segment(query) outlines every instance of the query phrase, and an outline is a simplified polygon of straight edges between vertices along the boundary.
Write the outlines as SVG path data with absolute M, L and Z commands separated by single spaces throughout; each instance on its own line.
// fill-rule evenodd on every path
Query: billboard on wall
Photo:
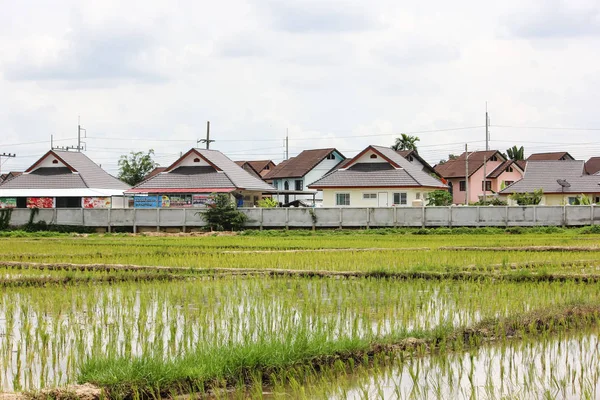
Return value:
M 160 207 L 161 202 L 159 200 L 159 196 L 135 196 L 134 199 L 134 207 L 137 208 L 156 208 Z
M 16 198 L 0 198 L 0 208 L 16 208 L 17 205 Z
M 170 207 L 175 208 L 183 208 L 192 207 L 192 196 L 190 195 L 171 195 L 170 198 Z
M 110 197 L 84 197 L 83 202 L 84 209 L 85 208 L 110 208 L 112 204 L 112 201 Z
M 50 197 L 29 197 L 31 198 L 27 198 L 27 208 L 53 208 L 54 206 L 54 198 Z
M 210 201 L 210 195 L 206 194 L 195 194 L 197 195 L 192 195 L 192 206 L 195 207 L 205 207 Z

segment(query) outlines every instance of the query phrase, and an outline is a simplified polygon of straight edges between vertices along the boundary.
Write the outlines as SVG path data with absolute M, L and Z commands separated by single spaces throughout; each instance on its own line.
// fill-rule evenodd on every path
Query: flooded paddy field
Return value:
M 549 234 L 412 235 L 395 232 L 307 234 L 289 232 L 213 237 L 84 236 L 3 238 L 0 256 L 0 392 L 24 392 L 76 383 L 91 383 L 104 390 L 104 396 L 114 398 L 192 395 L 225 397 L 388 398 L 595 398 L 597 393 L 597 323 L 600 317 L 600 235 L 583 235 L 575 230 Z

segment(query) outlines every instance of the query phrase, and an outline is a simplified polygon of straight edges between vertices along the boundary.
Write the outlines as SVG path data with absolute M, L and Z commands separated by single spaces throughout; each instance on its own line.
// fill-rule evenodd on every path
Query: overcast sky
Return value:
M 600 1 L 510 0 L 499 2 L 475 1 L 319 0 L 127 1 L 83 1 L 0 0 L 0 152 L 16 153 L 18 157 L 3 161 L 2 171 L 25 169 L 50 148 L 51 133 L 59 146 L 76 145 L 78 115 L 87 134 L 87 155 L 115 175 L 119 156 L 133 150 L 155 149 L 157 162 L 167 165 L 205 136 L 206 121 L 211 120 L 212 147 L 235 159 L 272 159 L 279 163 L 284 157 L 283 139 L 289 130 L 291 157 L 308 148 L 335 147 L 349 157 L 371 144 L 389 145 L 403 131 L 420 137 L 419 151 L 432 165 L 450 153 L 460 153 L 467 141 L 470 149 L 484 149 L 486 100 L 491 120 L 491 147 L 504 150 L 514 144 L 525 145 L 526 153 L 565 150 L 581 160 L 600 153 Z

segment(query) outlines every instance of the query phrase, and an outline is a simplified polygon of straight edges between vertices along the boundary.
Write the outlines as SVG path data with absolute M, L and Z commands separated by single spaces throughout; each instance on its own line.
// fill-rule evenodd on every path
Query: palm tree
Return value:
M 401 150 L 417 150 L 416 142 L 420 140 L 418 137 L 405 134 L 401 134 L 401 137 L 396 138 L 395 143 L 390 148 L 396 151 Z
M 509 159 L 512 160 L 524 160 L 524 147 L 522 146 L 518 149 L 516 145 L 506 150 Z

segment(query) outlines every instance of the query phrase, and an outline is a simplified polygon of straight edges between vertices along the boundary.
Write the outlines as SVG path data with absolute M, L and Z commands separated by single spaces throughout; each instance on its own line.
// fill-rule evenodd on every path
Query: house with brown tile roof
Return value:
M 439 180 L 433 177 L 419 165 L 410 161 L 399 153 L 387 147 L 371 145 L 343 165 L 310 185 L 309 187 L 323 192 L 323 205 L 329 207 L 341 206 L 360 207 L 376 207 L 409 206 L 423 201 L 431 191 L 440 190 L 447 190 L 447 186 Z
M 501 191 L 500 196 L 506 198 L 515 193 L 530 193 L 540 189 L 543 191 L 541 205 L 555 205 L 574 204 L 579 195 L 584 194 L 590 198 L 592 202 L 600 204 L 600 176 L 586 174 L 584 170 L 584 161 L 576 160 L 535 160 L 528 161 L 523 178 Z
M 251 174 L 256 176 L 261 179 L 277 165 L 271 160 L 255 160 L 253 161 L 235 161 L 236 164 Z
M 568 160 L 575 160 L 568 152 L 546 152 L 544 153 L 535 153 L 530 155 L 527 159 L 527 161 L 542 161 L 563 160 L 561 161 Z
M 213 150 L 192 148 L 163 171 L 146 180 L 126 191 L 126 195 L 132 196 L 134 207 L 139 208 L 178 207 L 204 207 L 210 195 L 214 193 L 227 193 L 239 206 L 252 207 L 262 198 L 263 194 L 274 192 L 273 187 L 262 180 L 246 171 L 218 150 Z
M 523 161 L 507 160 L 502 153 L 496 150 L 476 151 L 462 154 L 457 158 L 435 166 L 436 172 L 446 180 L 453 195 L 453 204 L 466 204 L 468 191 L 468 202 L 473 203 L 478 201 L 484 196 L 494 195 L 505 187 L 521 179 L 524 172 Z
M 585 172 L 590 175 L 594 175 L 600 172 L 600 157 L 591 157 L 585 164 Z
M 313 199 L 319 205 L 322 201 L 322 194 L 314 190 L 309 188 L 309 185 L 333 170 L 342 162 L 346 159 L 343 154 L 334 148 L 327 148 L 323 149 L 317 149 L 305 150 L 296 156 L 284 161 L 279 164 L 263 177 L 264 180 L 272 182 L 272 184 L 281 194 L 276 197 L 278 201 L 284 204 L 294 200 L 300 200 L 307 201 L 312 203 Z M 286 191 L 307 192 L 314 192 L 314 194 L 302 193 L 285 193 Z

